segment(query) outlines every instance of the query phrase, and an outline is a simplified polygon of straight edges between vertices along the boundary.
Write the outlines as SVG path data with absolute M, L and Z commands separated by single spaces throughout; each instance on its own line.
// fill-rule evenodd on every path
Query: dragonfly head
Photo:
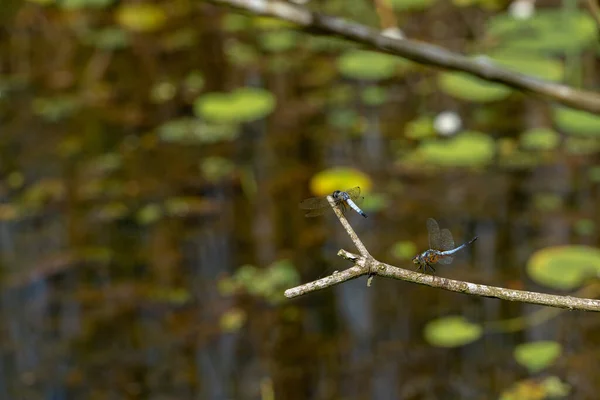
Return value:
M 340 197 L 341 191 L 339 190 L 337 190 L 332 193 L 332 197 L 335 199 L 338 199 Z
M 412 258 L 412 262 L 417 265 L 420 265 L 421 264 L 420 255 L 416 255 L 416 256 Z

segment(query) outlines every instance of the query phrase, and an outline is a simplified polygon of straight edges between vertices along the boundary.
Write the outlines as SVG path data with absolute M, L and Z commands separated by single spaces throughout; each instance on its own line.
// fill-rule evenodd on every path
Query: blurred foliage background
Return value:
M 335 255 L 339 248 L 354 249 L 333 214 L 317 219 L 306 219 L 297 205 L 303 198 L 361 185 L 369 219 L 349 214 L 355 229 L 375 258 L 412 269 L 410 258 L 427 247 L 425 220 L 434 216 L 461 243 L 478 234 L 479 240 L 450 266 L 438 268 L 438 275 L 494 285 L 589 297 L 598 297 L 600 198 L 600 118 L 460 73 L 435 70 L 337 38 L 308 34 L 288 23 L 222 8 L 200 0 L 3 0 L 0 10 L 0 316 L 0 399 L 231 399 L 499 399 L 594 398 L 600 389 L 597 373 L 600 324 L 596 315 L 483 299 L 377 278 L 370 289 L 363 278 L 294 300 L 285 300 L 283 290 L 350 266 Z M 312 10 L 341 16 L 398 36 L 424 41 L 533 76 L 595 91 L 598 86 L 598 30 L 592 14 L 575 0 L 454 0 L 297 1 Z

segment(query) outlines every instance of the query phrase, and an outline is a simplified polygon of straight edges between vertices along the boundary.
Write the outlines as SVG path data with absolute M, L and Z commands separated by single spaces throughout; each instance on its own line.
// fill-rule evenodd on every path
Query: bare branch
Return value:
M 339 255 L 347 259 L 354 260 L 355 266 L 344 271 L 335 273 L 331 276 L 306 284 L 286 290 L 285 296 L 291 298 L 328 287 L 343 282 L 344 278 L 353 279 L 371 272 L 377 275 L 460 293 L 511 301 L 575 310 L 592 311 L 600 312 L 600 300 L 548 294 L 544 293 L 509 289 L 449 279 L 400 268 L 371 259 L 340 250 Z
M 467 73 L 489 81 L 501 83 L 514 88 L 550 99 L 571 107 L 595 113 L 600 113 L 600 96 L 595 93 L 576 89 L 563 85 L 542 80 L 524 74 L 516 73 L 501 67 L 491 61 L 475 60 L 428 43 L 405 39 L 395 39 L 383 36 L 377 31 L 368 27 L 339 18 L 311 12 L 303 7 L 279 1 L 259 0 L 206 0 L 217 5 L 226 5 L 260 15 L 273 17 L 292 22 L 310 31 L 321 34 L 340 36 L 358 43 L 409 59 L 419 63 Z

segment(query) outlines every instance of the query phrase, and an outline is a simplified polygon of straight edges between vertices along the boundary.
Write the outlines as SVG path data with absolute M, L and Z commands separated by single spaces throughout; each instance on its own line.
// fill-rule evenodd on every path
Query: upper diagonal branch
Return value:
M 486 80 L 501 83 L 523 91 L 542 96 L 571 107 L 596 113 L 600 113 L 600 96 L 595 93 L 572 88 L 568 86 L 541 80 L 537 78 L 507 70 L 490 61 L 474 60 L 459 54 L 454 53 L 437 46 L 407 39 L 394 39 L 383 36 L 377 31 L 366 26 L 335 17 L 314 13 L 300 6 L 278 1 L 260 0 L 206 0 L 214 4 L 227 5 L 256 14 L 274 17 L 294 23 L 308 30 L 318 33 L 340 36 L 353 41 L 359 43 L 424 64 L 468 73 Z

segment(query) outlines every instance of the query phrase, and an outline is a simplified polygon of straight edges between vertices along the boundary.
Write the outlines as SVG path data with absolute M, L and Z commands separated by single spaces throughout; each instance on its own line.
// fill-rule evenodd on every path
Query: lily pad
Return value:
M 291 50 L 297 45 L 298 41 L 298 33 L 294 31 L 288 30 L 286 31 L 277 31 L 262 33 L 259 37 L 259 41 L 263 49 L 270 52 L 282 52 Z
M 493 41 L 498 42 L 501 47 L 530 53 L 534 52 L 543 53 L 563 53 L 569 51 L 580 51 L 592 45 L 595 41 L 597 30 L 593 19 L 588 13 L 576 10 L 567 12 L 561 9 L 537 10 L 533 17 L 525 20 L 514 19 L 510 14 L 503 14 L 489 19 L 487 33 Z
M 419 140 L 427 138 L 432 138 L 436 136 L 436 132 L 434 128 L 434 119 L 430 116 L 421 116 L 411 121 L 406 125 L 405 132 L 406 137 L 410 139 Z
M 449 140 L 430 140 L 422 142 L 417 151 L 416 158 L 426 163 L 444 166 L 457 166 L 461 167 L 476 166 L 481 166 L 491 162 L 495 152 L 495 141 L 487 135 L 478 132 L 470 131 L 461 133 Z
M 64 0 L 55 2 L 62 8 L 68 10 L 76 10 L 80 9 L 89 8 L 101 9 L 107 7 L 116 1 L 114 0 Z M 49 2 L 42 1 L 37 3 L 44 4 L 48 4 Z
M 503 51 L 490 54 L 490 57 L 493 61 L 506 68 L 513 71 L 551 81 L 561 81 L 564 76 L 564 67 L 562 62 L 548 57 L 524 54 L 520 52 Z
M 229 141 L 234 139 L 238 136 L 239 130 L 238 125 L 232 124 L 211 124 L 195 118 L 184 117 L 172 120 L 165 123 L 158 128 L 158 135 L 161 140 L 167 142 L 192 145 L 197 144 L 213 143 L 223 141 Z
M 555 122 L 559 128 L 567 133 L 580 136 L 600 137 L 600 116 L 588 112 L 561 107 L 554 109 L 553 116 Z
M 246 87 L 238 89 L 230 93 L 208 93 L 198 97 L 194 103 L 194 110 L 195 114 L 213 122 L 232 123 L 238 123 L 254 121 L 265 117 L 271 113 L 275 108 L 276 102 L 274 95 L 270 92 L 263 89 Z
M 395 243 L 392 247 L 391 252 L 394 257 L 398 259 L 405 260 L 410 259 L 415 256 L 417 252 L 417 248 L 414 242 L 410 241 L 400 241 Z
M 117 9 L 116 14 L 116 19 L 120 25 L 129 30 L 137 32 L 150 32 L 155 31 L 163 27 L 167 19 L 165 11 L 160 7 L 156 5 L 148 3 L 138 3 L 130 4 L 124 4 Z
M 585 280 L 591 276 L 597 276 L 600 272 L 600 249 L 581 245 L 570 245 L 568 246 L 563 246 L 544 248 L 534 253 L 530 258 L 527 265 L 527 271 L 530 277 L 538 283 L 552 288 L 564 290 L 572 290 L 580 286 Z
M 411 11 L 426 10 L 434 4 L 436 0 L 388 0 L 393 9 L 397 11 Z
M 460 72 L 445 72 L 438 75 L 438 82 L 442 90 L 451 96 L 463 100 L 483 103 L 501 100 L 509 96 L 511 92 L 510 88 L 501 84 L 489 82 Z
M 558 398 L 566 397 L 571 392 L 571 386 L 555 376 L 549 376 L 540 380 L 538 379 L 527 379 L 518 381 L 502 393 L 499 400 L 536 400 Z
M 395 56 L 376 52 L 361 50 L 350 50 L 341 55 L 337 61 L 337 65 L 342 75 L 350 78 L 374 81 L 384 79 L 388 79 L 394 76 L 402 62 L 408 63 L 408 61 Z
M 516 361 L 521 365 L 527 368 L 530 372 L 534 373 L 542 370 L 553 364 L 560 355 L 562 351 L 560 343 L 553 341 L 537 341 L 518 345 L 515 349 L 513 354 Z
M 360 171 L 353 168 L 345 167 L 334 167 L 317 173 L 311 180 L 310 184 L 311 192 L 319 196 L 329 195 L 336 190 L 343 190 L 359 186 L 361 187 L 361 192 L 366 192 L 371 188 L 372 184 L 370 177 Z
M 432 345 L 439 347 L 458 347 L 475 341 L 481 337 L 483 330 L 481 326 L 470 322 L 461 316 L 450 316 L 437 319 L 428 323 L 425 328 L 424 335 L 426 340 Z
M 369 86 L 362 91 L 361 96 L 362 101 L 367 105 L 372 106 L 376 106 L 381 105 L 385 103 L 387 98 L 387 90 L 378 86 Z
M 593 154 L 600 151 L 600 138 L 592 137 L 567 137 L 565 141 L 565 147 L 567 152 L 571 154 L 580 155 Z
M 547 128 L 534 128 L 521 134 L 520 141 L 523 148 L 530 150 L 552 150 L 558 147 L 560 143 L 560 135 L 554 130 Z

